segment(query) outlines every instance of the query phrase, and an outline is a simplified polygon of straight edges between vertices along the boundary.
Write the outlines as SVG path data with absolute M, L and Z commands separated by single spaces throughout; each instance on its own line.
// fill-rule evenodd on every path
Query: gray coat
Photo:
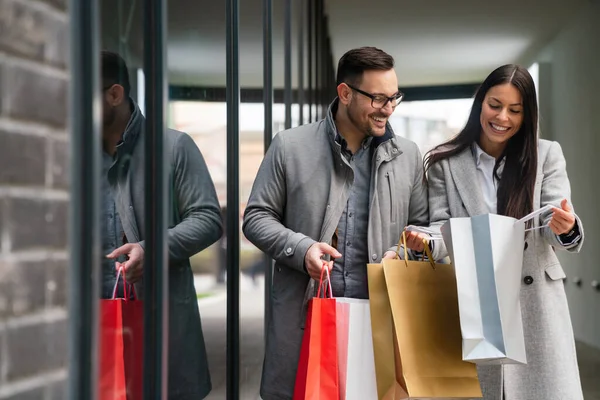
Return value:
M 184 133 L 168 129 L 165 133 L 164 151 L 169 172 L 169 221 L 168 240 L 169 256 L 169 316 L 168 399 L 173 400 L 194 400 L 203 398 L 212 390 L 197 300 L 189 258 L 218 240 L 222 231 L 220 210 L 214 186 L 203 158 L 192 138 Z M 144 218 L 144 206 L 146 194 L 144 186 L 144 118 L 136 106 L 123 138 L 123 142 L 117 148 L 118 162 L 109 172 L 109 180 L 116 195 L 116 206 L 121 218 L 127 241 L 133 243 L 139 242 L 143 247 L 146 222 Z M 143 299 L 143 280 L 135 286 L 139 296 Z
M 486 366 L 477 368 L 485 400 L 522 400 L 526 399 L 561 400 L 574 400 L 583 399 L 576 356 L 572 326 L 563 281 L 565 274 L 555 254 L 555 249 L 579 252 L 583 242 L 583 224 L 577 219 L 582 237 L 576 245 L 564 246 L 548 228 L 536 229 L 526 235 L 522 277 L 533 277 L 533 283 L 527 285 L 523 279 L 520 297 L 526 348 L 527 365 Z M 429 184 L 430 218 L 433 225 L 440 225 L 451 217 L 466 217 L 488 213 L 477 179 L 476 164 L 469 148 L 459 154 L 432 166 L 428 172 Z M 556 142 L 539 139 L 538 150 L 539 156 L 534 195 L 534 210 L 550 203 L 560 208 L 561 199 L 566 198 L 570 201 L 570 186 L 566 170 L 566 164 L 560 145 Z M 550 212 L 542 215 L 534 222 L 537 227 L 548 223 L 551 217 Z M 434 258 L 440 258 L 446 255 L 444 245 L 436 243 Z
M 303 319 L 306 308 L 306 293 L 310 297 L 314 292 L 314 281 L 310 279 L 304 268 L 304 257 L 309 247 L 317 241 L 330 243 L 348 199 L 353 180 L 353 170 L 341 154 L 341 147 L 335 140 L 335 127 L 333 117 L 337 104 L 336 99 L 324 120 L 279 133 L 274 139 L 259 170 L 244 216 L 244 233 L 249 240 L 275 260 L 271 306 L 272 316 L 268 326 L 266 350 L 260 395 L 266 400 L 292 398 L 303 331 Z M 368 248 L 371 262 L 379 262 L 384 252 L 396 243 L 403 228 L 408 224 L 428 224 L 427 189 L 424 177 L 421 156 L 415 143 L 395 136 L 389 127 L 385 137 L 373 138 L 372 174 L 370 196 L 371 200 L 368 228 Z

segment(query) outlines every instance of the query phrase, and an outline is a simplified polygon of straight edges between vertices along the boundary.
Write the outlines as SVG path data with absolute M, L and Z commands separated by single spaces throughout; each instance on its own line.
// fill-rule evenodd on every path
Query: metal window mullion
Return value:
M 313 107 L 314 103 L 313 94 L 313 72 L 314 68 L 313 61 L 313 55 L 314 49 L 313 45 L 314 29 L 314 0 L 307 0 L 307 38 L 307 76 L 308 81 L 307 86 L 308 118 L 308 123 L 314 122 L 313 113 Z
M 304 125 L 304 100 L 305 102 L 304 93 L 304 66 L 305 62 L 304 55 L 304 31 L 305 17 L 304 19 L 305 11 L 305 4 L 304 0 L 298 0 L 298 74 L 297 86 L 299 114 L 299 120 L 298 125 Z
M 315 120 L 319 120 L 321 117 L 321 76 L 322 72 L 321 67 L 321 26 L 321 20 L 320 5 L 323 0 L 315 0 L 315 21 L 314 19 L 315 27 L 315 90 L 314 94 L 315 104 Z
M 239 217 L 240 213 L 239 196 L 239 118 L 240 96 L 239 71 L 239 5 L 238 0 L 227 0 L 226 11 L 227 53 L 226 57 L 227 73 L 226 99 L 227 103 L 227 226 L 227 345 L 226 359 L 227 369 L 226 386 L 226 396 L 228 400 L 234 400 L 239 399 L 240 368 L 240 275 L 239 267 L 240 255 L 240 228 Z
M 284 34 L 284 92 L 285 114 L 285 129 L 291 128 L 292 122 L 292 114 L 291 110 L 292 102 L 292 49 L 291 43 L 292 20 L 292 0 L 285 0 Z
M 273 85 L 272 30 L 272 0 L 263 0 L 263 82 L 264 126 L 264 152 L 266 153 L 272 141 L 273 131 Z M 265 345 L 266 343 L 266 334 L 271 315 L 270 310 L 270 302 L 272 290 L 273 263 L 271 258 L 265 254 L 264 257 L 265 268 L 264 331 Z
M 96 398 L 98 363 L 98 307 L 101 256 L 100 249 L 100 198 L 101 114 L 98 106 L 100 95 L 99 41 L 98 0 L 83 1 L 71 0 L 68 5 L 70 17 L 70 68 L 72 84 L 70 85 L 71 134 L 70 139 L 71 169 L 71 197 L 69 223 L 70 227 L 69 310 L 69 353 L 68 398 L 74 400 Z
M 144 400 L 158 400 L 167 398 L 168 342 L 168 257 L 167 232 L 167 181 L 164 145 L 167 99 L 167 82 L 165 78 L 166 62 L 166 0 L 147 0 L 144 4 L 144 56 L 146 120 L 144 141 L 145 147 L 145 171 L 144 175 L 145 199 L 144 217 L 146 225 L 145 230 L 144 297 Z

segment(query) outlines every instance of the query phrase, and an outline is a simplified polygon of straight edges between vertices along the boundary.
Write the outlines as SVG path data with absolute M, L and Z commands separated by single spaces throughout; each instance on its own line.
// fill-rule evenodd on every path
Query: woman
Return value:
M 563 285 L 564 273 L 555 254 L 554 248 L 578 253 L 583 243 L 583 228 L 570 203 L 570 188 L 565 161 L 560 144 L 537 138 L 538 109 L 534 82 L 526 69 L 516 65 L 505 65 L 492 72 L 477 91 L 467 124 L 457 136 L 428 153 L 425 160 L 425 167 L 428 172 L 430 217 L 432 225 L 440 226 L 451 217 L 465 217 L 491 213 L 520 218 L 548 204 L 555 207 L 534 220 L 525 236 L 521 304 L 526 347 L 527 365 L 512 365 L 477 367 L 485 400 L 566 400 L 583 399 L 568 305 Z M 442 241 L 435 243 L 435 259 L 448 255 Z

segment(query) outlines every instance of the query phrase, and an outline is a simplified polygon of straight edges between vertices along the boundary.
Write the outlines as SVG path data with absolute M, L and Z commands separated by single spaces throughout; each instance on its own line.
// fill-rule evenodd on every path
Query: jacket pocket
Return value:
M 397 209 L 396 198 L 396 190 L 394 178 L 393 173 L 387 171 L 385 175 L 387 180 L 390 193 L 390 202 L 389 206 L 390 210 L 390 222 L 395 224 L 396 220 L 396 213 Z
M 551 280 L 558 280 L 565 279 L 566 275 L 560 264 L 553 264 L 545 269 L 545 271 L 548 276 Z

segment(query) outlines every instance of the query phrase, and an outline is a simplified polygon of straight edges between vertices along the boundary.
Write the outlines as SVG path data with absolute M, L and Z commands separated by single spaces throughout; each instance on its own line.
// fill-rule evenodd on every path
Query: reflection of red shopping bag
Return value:
M 322 272 L 321 279 L 317 296 L 309 301 L 308 310 L 297 373 L 293 400 L 339 400 L 339 392 L 336 329 L 336 301 L 332 297 L 331 286 L 328 278 L 329 299 L 327 295 L 327 287 L 324 291 L 324 298 L 320 298 L 321 287 L 323 286 L 323 274 L 326 270 L 328 276 L 328 268 L 324 267 Z
M 128 285 L 124 280 L 124 298 L 115 298 L 119 277 L 122 273 L 121 269 L 117 277 L 117 284 L 113 293 L 113 299 L 100 300 L 100 335 L 99 339 L 100 347 L 99 392 L 98 400 L 141 400 L 143 389 L 143 303 L 135 298 L 135 292 L 132 285 Z M 132 288 L 134 299 L 129 301 L 128 286 Z

